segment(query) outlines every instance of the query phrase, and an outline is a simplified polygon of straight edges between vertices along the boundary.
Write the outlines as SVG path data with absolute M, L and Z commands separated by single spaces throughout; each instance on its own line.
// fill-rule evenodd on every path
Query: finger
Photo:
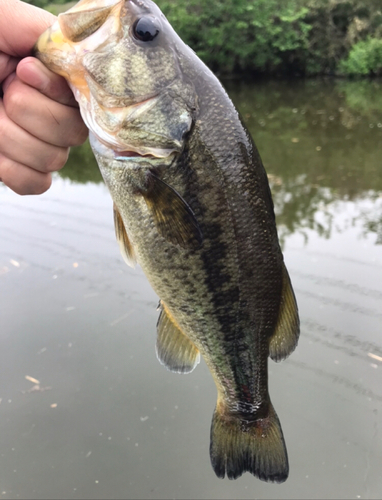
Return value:
M 13 161 L 6 157 L 0 154 L 0 179 L 11 189 L 18 194 L 25 195 L 41 194 L 48 190 L 52 181 L 50 172 L 45 174 L 32 169 L 26 166 Z
M 35 58 L 31 57 L 24 58 L 26 59 L 21 60 L 17 67 L 17 75 L 23 82 L 38 90 L 49 98 L 66 105 L 78 107 L 72 92 L 63 77 L 52 72 L 42 64 L 42 62 Z
M 16 162 L 30 167 L 40 172 L 46 173 L 58 170 L 66 163 L 69 149 L 60 147 L 49 144 L 42 141 L 33 136 L 13 122 L 6 114 L 3 103 L 0 99 L 0 153 L 4 156 Z
M 0 46 L 2 50 L 11 55 L 17 57 L 24 57 L 30 54 L 33 47 L 39 35 L 55 22 L 56 17 L 48 12 L 21 1 L 17 0 L 0 1 Z
M 17 125 L 35 137 L 51 145 L 62 147 L 68 147 L 82 144 L 87 138 L 87 129 L 83 122 L 78 109 L 60 104 L 42 94 L 35 89 L 25 84 L 16 76 L 9 84 L 5 81 L 3 102 L 6 114 Z
M 14 72 L 19 60 L 16 58 L 11 57 L 4 53 L 0 52 L 0 83 L 4 81 L 12 72 Z

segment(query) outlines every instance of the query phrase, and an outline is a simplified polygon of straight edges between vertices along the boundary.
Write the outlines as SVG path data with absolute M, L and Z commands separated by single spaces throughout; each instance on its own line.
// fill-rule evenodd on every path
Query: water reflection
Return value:
M 68 161 L 64 169 L 60 171 L 60 176 L 71 180 L 77 183 L 85 183 L 89 182 L 98 183 L 103 182 L 103 180 L 89 143 L 88 140 L 85 144 L 79 147 L 72 148 L 70 154 Z
M 334 216 L 338 209 L 338 202 L 343 201 L 342 210 L 353 214 L 341 221 L 342 227 L 337 229 L 343 232 L 349 226 L 358 225 L 360 235 L 374 234 L 376 244 L 382 244 L 382 182 L 381 155 L 382 133 L 382 83 L 377 81 L 356 81 L 308 80 L 288 82 L 267 81 L 247 82 L 229 81 L 225 83 L 227 90 L 241 113 L 259 148 L 270 179 L 278 221 L 281 243 L 289 234 L 300 232 L 307 239 L 307 229 L 313 230 L 322 237 L 329 238 L 333 229 Z M 61 175 L 77 182 L 101 182 L 102 179 L 89 145 L 85 144 L 82 148 L 73 148 L 70 160 Z
M 378 107 L 374 105 L 381 85 L 363 81 L 359 96 L 353 84 L 308 81 L 290 84 L 261 82 L 251 85 L 229 83 L 228 88 L 254 135 L 269 172 L 285 257 L 301 312 L 301 337 L 295 353 L 281 364 L 270 363 L 270 392 L 282 423 L 290 459 L 290 478 L 282 485 L 264 484 L 247 474 L 237 481 L 218 481 L 209 464 L 209 428 L 217 390 L 204 362 L 190 376 L 177 376 L 165 370 L 155 358 L 155 343 L 158 299 L 139 267 L 133 270 L 123 263 L 115 239 L 112 218 L 112 202 L 88 146 L 74 150 L 62 175 L 69 179 L 56 179 L 50 191 L 39 197 L 20 197 L 0 185 L 0 498 L 103 498 L 108 499 L 215 498 L 380 498 L 382 458 L 382 343 L 382 282 L 381 233 L 382 189 L 379 153 L 381 128 Z M 29 376 L 40 381 L 44 391 L 33 390 Z M 365 105 L 368 87 L 373 104 Z

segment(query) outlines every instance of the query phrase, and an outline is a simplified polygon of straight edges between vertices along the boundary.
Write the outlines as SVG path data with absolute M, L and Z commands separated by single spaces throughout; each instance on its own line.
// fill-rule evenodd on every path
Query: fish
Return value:
M 157 358 L 169 370 L 183 374 L 192 372 L 203 357 L 216 383 L 217 399 L 210 431 L 210 457 L 213 470 L 219 478 L 237 479 L 246 471 L 264 481 L 282 483 L 287 479 L 289 471 L 288 458 L 282 429 L 268 392 L 268 358 L 278 362 L 285 358 L 295 349 L 299 335 L 299 316 L 295 297 L 278 239 L 273 203 L 266 172 L 255 144 L 219 80 L 177 34 L 157 5 L 150 0 L 82 0 L 57 20 L 36 42 L 35 55 L 50 69 L 66 78 L 78 103 L 89 132 L 90 143 L 106 185 L 113 200 L 115 233 L 122 255 L 129 266 L 140 265 L 160 300 L 156 346 Z

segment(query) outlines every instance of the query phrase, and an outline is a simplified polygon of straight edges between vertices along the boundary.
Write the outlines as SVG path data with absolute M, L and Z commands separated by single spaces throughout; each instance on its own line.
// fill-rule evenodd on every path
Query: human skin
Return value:
M 48 190 L 52 182 L 51 173 L 62 168 L 66 162 L 70 147 L 81 144 L 86 140 L 87 130 L 81 118 L 76 102 L 65 80 L 47 69 L 40 61 L 30 56 L 33 46 L 39 35 L 55 21 L 55 16 L 43 10 L 17 0 L 0 0 L 0 80 L 3 96 L 0 100 L 0 180 L 18 194 L 40 194 Z

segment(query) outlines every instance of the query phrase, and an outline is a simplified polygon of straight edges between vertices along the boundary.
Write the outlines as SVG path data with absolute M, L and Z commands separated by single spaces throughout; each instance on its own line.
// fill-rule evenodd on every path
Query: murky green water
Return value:
M 188 377 L 169 373 L 157 362 L 154 349 L 157 299 L 140 269 L 133 270 L 124 265 L 114 238 L 111 201 L 87 147 L 73 152 L 70 163 L 44 196 L 22 198 L 0 186 L 0 498 L 154 498 L 252 498 L 382 498 L 382 83 L 370 82 L 297 81 L 291 82 L 227 83 L 227 87 L 254 136 L 270 177 L 285 257 L 301 311 L 302 331 L 298 350 L 280 365 L 270 361 L 270 392 L 284 430 L 290 458 L 290 477 L 284 485 L 268 485 L 247 474 L 237 481 L 218 480 L 209 465 L 209 427 L 216 396 L 215 386 L 204 363 Z

